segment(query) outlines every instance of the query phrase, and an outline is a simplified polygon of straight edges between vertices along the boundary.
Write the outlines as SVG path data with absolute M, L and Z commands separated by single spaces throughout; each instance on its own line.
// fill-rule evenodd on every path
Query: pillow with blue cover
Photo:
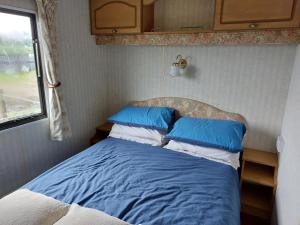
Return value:
M 114 115 L 109 118 L 108 121 L 114 123 L 128 126 L 143 127 L 152 129 L 156 129 L 160 131 L 167 132 L 172 125 L 174 120 L 175 114 L 175 109 L 170 108 L 166 107 L 155 107 L 133 106 L 125 106 L 121 111 Z
M 225 150 L 229 152 L 236 153 L 243 151 L 243 138 L 246 131 L 246 127 L 243 123 L 235 121 L 211 119 L 197 118 L 181 117 L 175 124 L 173 129 L 166 135 L 166 139 L 170 140 L 174 140 L 200 146 L 207 147 L 215 148 Z

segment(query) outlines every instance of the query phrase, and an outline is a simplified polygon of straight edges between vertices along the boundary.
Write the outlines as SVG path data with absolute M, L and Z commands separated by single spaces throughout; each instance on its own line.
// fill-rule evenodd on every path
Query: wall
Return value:
M 28 10 L 35 11 L 36 11 L 36 5 L 34 0 L 24 0 L 21 2 L 18 0 L 0 0 L 0 6 L 5 6 L 3 7 L 7 6 L 16 7 Z
M 88 146 L 89 139 L 93 134 L 95 126 L 105 118 L 106 112 L 106 48 L 95 45 L 94 37 L 90 36 L 89 25 L 89 16 L 88 1 L 76 0 L 65 0 L 59 2 L 58 23 L 58 41 L 60 56 L 60 74 L 64 99 L 69 113 L 71 125 L 73 130 L 73 137 L 67 141 L 61 142 L 54 142 L 49 140 L 48 123 L 47 119 L 0 132 L 0 196 L 13 190 L 47 169 L 61 161 L 78 152 Z M 20 0 L 0 0 L 0 5 L 8 4 L 25 8 L 30 9 L 34 8 L 34 0 L 18 1 Z
M 73 129 L 73 138 L 63 142 L 51 142 L 48 137 L 48 120 L 42 120 L 16 128 L 0 132 L 0 196 L 18 187 L 53 165 L 85 148 L 88 144 L 88 140 L 93 133 L 95 125 L 102 121 L 108 113 L 112 113 L 131 100 L 139 100 L 161 96 L 177 96 L 193 98 L 204 101 L 230 111 L 241 113 L 249 120 L 250 130 L 248 146 L 270 150 L 274 149 L 275 138 L 280 132 L 281 125 L 290 79 L 291 70 L 295 54 L 295 46 L 275 46 L 197 47 L 101 47 L 95 45 L 94 38 L 89 35 L 89 28 L 88 1 L 74 0 L 60 1 L 58 27 L 58 41 L 60 52 L 60 72 L 63 94 L 69 114 L 71 125 Z M 169 67 L 178 53 L 191 57 L 191 75 L 187 77 L 172 78 L 166 74 Z M 30 8 L 33 0 L 20 1 L 16 0 L 0 0 L 0 4 L 25 4 L 26 8 Z
M 299 191 L 300 183 L 300 141 L 299 137 L 300 125 L 299 117 L 300 113 L 300 46 L 299 44 L 294 67 L 294 69 L 291 81 L 289 93 L 285 112 L 282 130 L 282 136 L 285 143 L 282 153 L 280 153 L 278 184 L 277 196 L 276 201 L 277 205 L 278 225 L 300 225 L 300 213 L 299 215 L 300 197 Z
M 198 28 L 207 29 L 211 29 L 213 24 L 215 1 L 209 0 L 190 0 L 186 1 L 178 0 L 159 0 L 155 3 L 154 20 L 155 30 L 163 31 L 178 30 L 184 27 Z
M 279 135 L 289 86 L 291 72 L 295 54 L 296 46 L 248 46 L 222 47 L 218 46 L 180 47 L 111 47 L 109 56 L 112 63 L 108 80 L 108 107 L 111 114 L 129 101 L 164 96 L 173 96 L 186 97 L 203 101 L 229 111 L 240 113 L 246 117 L 250 126 L 247 145 L 251 147 L 271 151 L 275 149 L 275 139 Z M 191 56 L 190 62 L 190 76 L 172 78 L 167 74 L 169 67 L 175 60 L 177 53 L 186 56 Z

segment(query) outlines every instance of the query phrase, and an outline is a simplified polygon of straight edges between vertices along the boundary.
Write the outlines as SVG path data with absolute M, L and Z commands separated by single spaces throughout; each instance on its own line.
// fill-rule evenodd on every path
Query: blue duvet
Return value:
M 239 184 L 237 171 L 230 166 L 200 158 L 194 157 L 186 154 L 160 148 L 112 138 L 108 138 L 83 152 L 65 161 L 46 172 L 23 187 L 67 203 L 76 203 L 85 207 L 98 209 L 132 224 L 153 225 L 237 225 L 241 222 L 239 215 L 240 211 Z

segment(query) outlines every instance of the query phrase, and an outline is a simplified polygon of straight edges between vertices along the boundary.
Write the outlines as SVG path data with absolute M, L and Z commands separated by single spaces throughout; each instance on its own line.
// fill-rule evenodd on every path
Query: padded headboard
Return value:
M 198 101 L 184 98 L 174 97 L 162 97 L 141 101 L 131 102 L 130 105 L 139 106 L 159 106 L 170 107 L 176 109 L 177 113 L 177 117 L 182 116 L 194 117 L 201 118 L 208 118 L 217 119 L 230 120 L 239 121 L 247 125 L 246 119 L 242 115 L 235 113 L 227 112 L 205 103 Z
M 170 107 L 176 109 L 177 113 L 177 117 L 184 116 L 202 118 L 209 118 L 216 119 L 231 120 L 243 122 L 248 128 L 246 119 L 242 115 L 235 113 L 224 111 L 213 106 L 199 101 L 184 98 L 174 97 L 159 97 L 161 98 L 156 98 L 143 101 L 139 101 L 131 102 L 130 105 L 139 106 L 159 106 Z M 243 152 L 241 151 L 239 161 L 240 159 L 240 165 L 242 165 Z M 241 167 L 238 169 L 239 177 L 241 174 Z

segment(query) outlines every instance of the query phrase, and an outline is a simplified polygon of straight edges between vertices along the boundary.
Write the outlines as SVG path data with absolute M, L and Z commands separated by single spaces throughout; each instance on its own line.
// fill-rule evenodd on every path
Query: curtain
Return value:
M 59 87 L 61 87 L 61 84 L 58 79 L 57 68 L 57 64 L 58 58 L 57 54 L 56 33 L 56 15 L 58 0 L 36 0 L 38 12 L 38 19 L 40 42 L 42 49 L 43 54 L 42 57 L 44 64 L 47 84 L 49 91 L 48 93 L 49 111 L 50 135 L 52 140 L 62 141 L 66 138 L 71 136 L 71 130 L 69 122 L 63 101 L 60 92 Z

